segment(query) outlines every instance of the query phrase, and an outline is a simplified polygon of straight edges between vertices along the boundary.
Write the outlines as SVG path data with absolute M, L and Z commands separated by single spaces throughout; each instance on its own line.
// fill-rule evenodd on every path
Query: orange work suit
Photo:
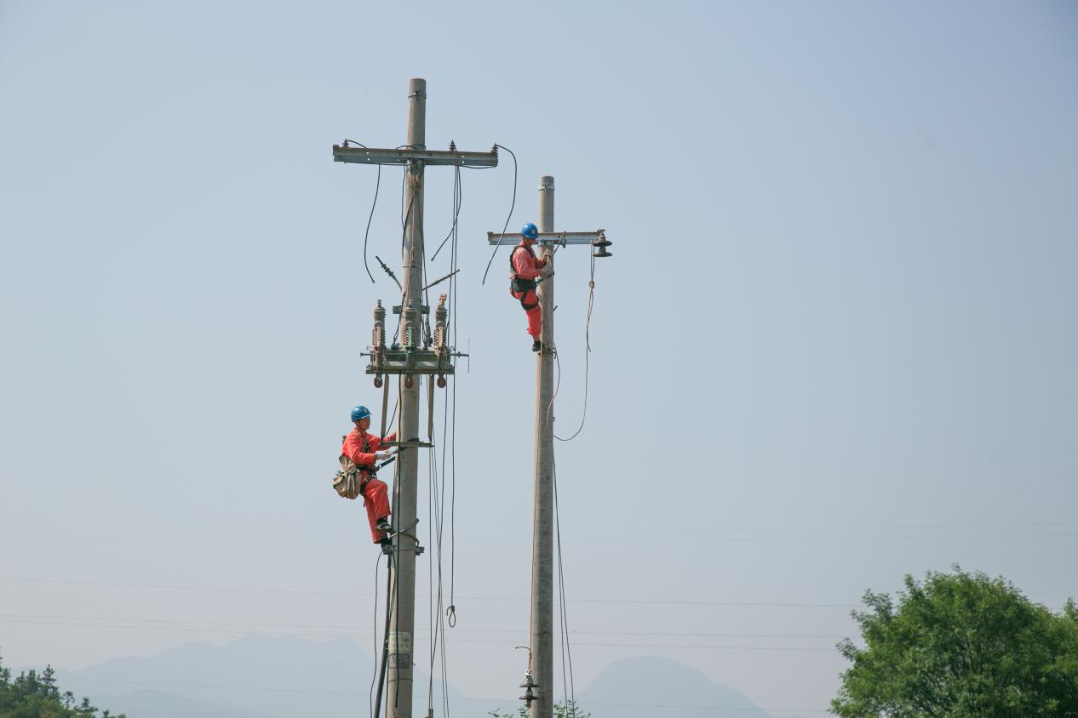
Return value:
M 519 301 L 526 312 L 527 318 L 528 332 L 536 342 L 541 339 L 542 311 L 536 291 L 536 280 L 541 274 L 541 269 L 546 266 L 546 261 L 538 259 L 531 247 L 526 246 L 523 241 L 514 248 L 510 257 L 511 277 L 513 281 L 511 285 L 511 295 Z
M 376 524 L 379 519 L 388 519 L 391 513 L 387 485 L 371 474 L 370 470 L 376 463 L 375 452 L 380 451 L 383 441 L 394 441 L 396 437 L 395 432 L 383 438 L 355 429 L 345 437 L 340 454 L 347 456 L 360 470 L 360 492 L 363 497 L 369 521 L 373 542 L 378 543 L 386 537 L 386 533 L 376 530 Z

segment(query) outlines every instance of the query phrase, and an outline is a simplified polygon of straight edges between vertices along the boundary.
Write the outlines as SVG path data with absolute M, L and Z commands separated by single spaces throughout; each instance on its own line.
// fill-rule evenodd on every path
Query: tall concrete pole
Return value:
M 546 278 L 538 285 L 538 295 L 542 310 L 542 351 L 538 354 L 536 364 L 536 400 L 534 518 L 531 611 L 530 631 L 532 671 L 537 685 L 537 699 L 531 703 L 531 718 L 551 718 L 553 711 L 553 526 L 554 516 L 553 483 L 554 457 L 552 424 L 554 308 L 553 252 L 550 246 L 540 247 L 540 256 L 547 259 Z M 554 232 L 554 177 L 542 176 L 539 185 L 538 230 L 542 232 Z
M 395 539 L 391 580 L 395 587 L 390 626 L 388 680 L 385 718 L 411 718 L 413 690 L 413 644 L 415 613 L 415 572 L 416 552 L 410 548 L 415 545 L 409 537 L 400 534 Z M 406 217 L 403 257 L 404 298 L 401 311 L 413 306 L 417 312 L 418 326 L 422 323 L 422 315 L 418 313 L 422 303 L 421 291 L 423 284 L 423 194 L 424 164 L 419 159 L 408 162 L 404 202 Z M 394 523 L 398 530 L 415 525 L 417 505 L 418 450 L 413 448 L 400 451 L 393 500 Z M 410 149 L 425 149 L 426 80 L 415 78 L 409 82 L 409 116 L 407 142 Z M 399 442 L 419 439 L 420 379 L 415 376 L 412 387 L 402 386 Z M 416 343 L 421 346 L 422 342 L 417 331 Z

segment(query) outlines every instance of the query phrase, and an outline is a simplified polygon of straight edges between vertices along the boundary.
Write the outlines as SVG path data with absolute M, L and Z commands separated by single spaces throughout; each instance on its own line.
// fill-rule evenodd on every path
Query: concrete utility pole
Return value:
M 390 585 L 396 587 L 389 632 L 389 652 L 386 718 L 410 718 L 412 711 L 413 674 L 412 645 L 415 615 L 415 551 L 397 550 L 390 568 Z M 410 161 L 407 166 L 404 203 L 406 210 L 402 264 L 403 308 L 422 305 L 424 253 L 423 232 L 424 167 L 422 161 Z M 393 493 L 393 519 L 398 530 L 415 525 L 417 503 L 418 450 L 401 450 L 399 454 L 397 478 Z M 425 150 L 426 81 L 416 78 L 409 81 L 409 112 L 407 141 L 408 149 Z M 420 382 L 414 381 L 401 387 L 401 401 L 399 439 L 407 440 L 419 438 L 419 414 Z M 408 538 L 398 536 L 398 543 Z
M 426 81 L 418 78 L 409 81 L 409 117 L 406 149 L 387 150 L 333 145 L 334 161 L 406 166 L 402 301 L 393 311 L 402 315 L 400 343 L 387 348 L 384 343 L 384 326 L 377 346 L 371 346 L 372 362 L 366 373 L 376 375 L 375 386 L 381 386 L 382 375 L 399 374 L 402 382 L 396 481 L 393 492 L 393 518 L 396 534 L 393 540 L 390 585 L 395 587 L 390 613 L 390 631 L 386 639 L 388 650 L 388 684 L 386 694 L 386 718 L 412 718 L 413 668 L 413 643 L 415 616 L 415 561 L 422 549 L 411 533 L 416 522 L 417 498 L 418 447 L 430 445 L 419 441 L 420 397 L 421 377 L 427 375 L 430 382 L 438 374 L 440 386 L 444 386 L 444 375 L 453 373 L 451 350 L 433 337 L 422 337 L 423 314 L 429 314 L 431 308 L 422 304 L 424 253 L 423 230 L 424 170 L 426 165 L 493 167 L 497 165 L 497 153 L 457 152 L 451 143 L 449 151 L 430 151 L 425 146 Z M 380 306 L 375 312 L 376 336 L 378 327 Z
M 553 471 L 554 467 L 553 410 L 551 403 L 553 397 L 554 305 L 554 253 L 550 244 L 540 248 L 540 257 L 547 260 L 546 277 L 537 288 L 542 314 L 541 349 L 536 360 L 535 482 L 534 489 L 531 616 L 530 620 L 531 659 L 535 680 L 539 683 L 538 698 L 531 704 L 531 718 L 545 718 L 553 714 Z M 540 232 L 554 232 L 554 177 L 544 176 L 539 179 L 538 228 Z
M 544 277 L 536 289 L 542 311 L 541 350 L 536 359 L 536 402 L 531 613 L 530 618 L 530 678 L 534 680 L 534 692 L 530 687 L 527 692 L 531 718 L 550 718 L 553 714 L 554 690 L 553 657 L 553 533 L 554 523 L 553 372 L 556 347 L 554 340 L 554 247 L 584 244 L 594 246 L 596 258 L 610 256 L 606 249 L 610 244 L 603 229 L 593 232 L 554 232 L 554 177 L 542 176 L 539 184 L 538 225 L 539 256 L 547 260 Z M 488 243 L 493 244 L 517 243 L 520 238 L 519 234 L 502 234 L 488 233 Z

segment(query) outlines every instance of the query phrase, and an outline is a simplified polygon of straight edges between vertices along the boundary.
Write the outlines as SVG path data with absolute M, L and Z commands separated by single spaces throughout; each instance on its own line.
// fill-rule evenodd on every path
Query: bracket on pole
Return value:
M 538 232 L 537 244 L 544 245 L 592 245 L 596 240 L 605 240 L 605 230 L 601 229 L 591 232 Z M 520 237 L 519 233 L 499 233 L 487 232 L 489 245 L 503 245 L 519 241 Z
M 379 149 L 359 147 L 351 147 L 346 145 L 333 145 L 333 158 L 335 162 L 371 164 L 380 165 L 405 165 L 417 160 L 431 166 L 442 165 L 482 168 L 492 168 L 497 166 L 498 162 L 497 152 L 465 152 L 453 150 L 445 151 L 418 149 Z

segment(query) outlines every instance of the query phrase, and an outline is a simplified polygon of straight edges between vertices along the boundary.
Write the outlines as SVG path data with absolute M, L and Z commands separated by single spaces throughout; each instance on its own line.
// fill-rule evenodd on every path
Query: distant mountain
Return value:
M 368 714 L 368 687 L 374 678 L 375 660 L 352 639 L 318 641 L 291 637 L 249 636 L 224 645 L 186 644 L 151 657 L 117 658 L 79 671 L 56 671 L 61 685 L 79 695 L 88 695 L 98 707 L 128 712 L 129 718 L 170 718 L 181 713 L 170 709 L 167 696 L 203 703 L 207 707 L 185 715 L 206 716 L 211 706 L 221 718 L 289 718 L 302 715 L 318 715 L 325 718 L 350 718 Z M 426 675 L 416 670 L 417 697 L 426 703 Z M 138 711 L 124 706 L 142 692 Z
M 590 712 L 593 718 L 657 718 L 676 715 L 680 718 L 772 718 L 738 690 L 713 682 L 697 670 L 668 659 L 657 657 L 641 657 L 619 661 L 611 665 L 582 692 L 577 694 L 577 703 L 583 712 Z
M 374 659 L 353 640 L 318 641 L 292 637 L 249 636 L 224 645 L 187 644 L 148 658 L 117 658 L 80 671 L 57 670 L 58 683 L 78 696 L 89 695 L 93 704 L 133 718 L 285 718 L 314 715 L 324 718 L 353 718 L 368 715 L 368 688 L 374 676 Z M 576 697 L 579 707 L 596 718 L 773 718 L 738 691 L 714 682 L 695 669 L 661 657 L 642 657 L 614 662 Z M 493 708 L 514 712 L 520 705 L 466 698 L 450 687 L 451 708 L 455 715 L 485 717 Z M 423 708 L 415 715 L 425 715 L 427 676 L 416 671 L 414 705 Z
M 99 708 L 108 708 L 113 714 L 124 713 L 130 718 L 220 718 L 275 718 L 269 714 L 213 704 L 155 690 L 140 690 L 133 693 L 94 701 Z

